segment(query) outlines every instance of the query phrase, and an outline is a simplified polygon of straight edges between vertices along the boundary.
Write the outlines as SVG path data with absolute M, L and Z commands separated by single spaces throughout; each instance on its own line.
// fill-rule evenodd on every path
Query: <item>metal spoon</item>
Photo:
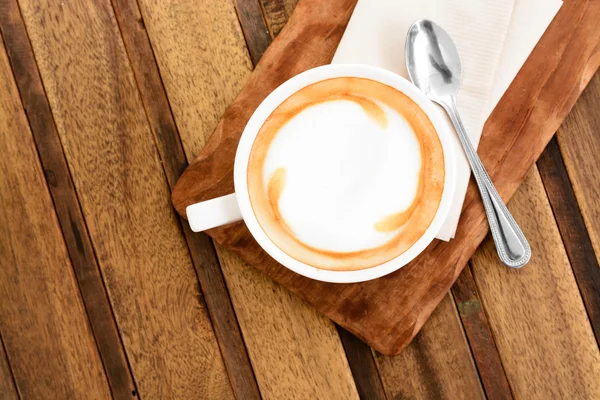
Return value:
M 531 258 L 531 249 L 523 233 L 500 197 L 481 161 L 471 143 L 457 111 L 455 97 L 460 85 L 462 72 L 461 63 L 457 49 L 453 41 L 446 31 L 430 20 L 422 19 L 417 21 L 410 27 L 406 41 L 405 55 L 408 72 L 412 82 L 432 100 L 442 106 L 448 114 L 457 132 L 479 188 L 499 258 L 507 266 L 513 268 L 522 268 Z

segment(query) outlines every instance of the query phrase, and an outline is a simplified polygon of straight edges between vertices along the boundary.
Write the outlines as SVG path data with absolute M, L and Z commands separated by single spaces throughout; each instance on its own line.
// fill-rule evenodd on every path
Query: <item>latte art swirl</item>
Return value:
M 251 150 L 248 167 L 248 189 L 253 210 L 262 229 L 281 250 L 301 262 L 321 269 L 336 270 L 357 270 L 377 266 L 402 254 L 424 234 L 434 217 L 441 201 L 444 183 L 444 158 L 441 143 L 427 115 L 408 97 L 394 88 L 372 80 L 360 78 L 333 78 L 305 87 L 288 98 L 275 109 L 260 129 Z

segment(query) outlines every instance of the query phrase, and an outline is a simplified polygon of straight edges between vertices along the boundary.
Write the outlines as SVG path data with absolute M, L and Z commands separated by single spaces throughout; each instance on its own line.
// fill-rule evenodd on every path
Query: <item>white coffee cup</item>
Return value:
M 322 281 L 341 283 L 359 282 L 374 279 L 390 273 L 407 264 L 422 252 L 431 242 L 437 234 L 449 212 L 455 184 L 455 163 L 453 151 L 452 133 L 447 128 L 438 109 L 422 92 L 411 83 L 395 73 L 376 67 L 365 65 L 353 65 L 333 64 L 319 67 L 306 71 L 288 80 L 266 97 L 251 117 L 242 134 L 236 153 L 234 169 L 234 179 L 235 193 L 188 206 L 186 210 L 188 220 L 193 231 L 197 232 L 238 221 L 243 219 L 252 235 L 263 249 L 280 264 L 303 276 Z M 425 113 L 431 121 L 441 142 L 444 155 L 445 171 L 444 187 L 438 209 L 431 223 L 422 236 L 407 250 L 392 260 L 371 268 L 359 270 L 340 271 L 319 269 L 299 261 L 282 251 L 270 240 L 261 227 L 253 211 L 247 187 L 247 170 L 251 149 L 255 139 L 264 122 L 277 107 L 290 96 L 306 86 L 328 79 L 340 77 L 353 77 L 374 80 L 394 88 L 411 98 Z

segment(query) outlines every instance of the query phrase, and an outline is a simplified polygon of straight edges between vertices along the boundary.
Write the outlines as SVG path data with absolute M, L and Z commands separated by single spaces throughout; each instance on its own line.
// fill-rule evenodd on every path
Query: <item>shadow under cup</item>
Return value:
M 319 270 L 334 271 L 356 271 L 374 268 L 398 258 L 424 237 L 437 215 L 444 196 L 447 173 L 447 162 L 441 140 L 428 114 L 409 96 L 398 89 L 378 80 L 353 76 L 338 76 L 311 83 L 287 97 L 270 113 L 256 134 L 249 153 L 246 174 L 247 190 L 253 214 L 263 232 L 274 245 L 294 260 Z M 347 143 L 356 137 L 362 142 L 347 144 L 355 150 L 349 160 L 340 151 L 339 143 Z M 365 161 L 366 153 L 376 145 L 372 161 Z M 349 163 L 340 165 L 331 159 Z M 322 219 L 314 217 L 324 212 Z M 364 168 L 355 168 L 366 162 Z

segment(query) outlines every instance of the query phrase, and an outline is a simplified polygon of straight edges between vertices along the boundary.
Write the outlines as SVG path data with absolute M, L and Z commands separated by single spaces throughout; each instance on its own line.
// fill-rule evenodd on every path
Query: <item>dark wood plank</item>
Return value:
M 0 0 L 0 26 L 21 98 L 31 129 L 53 201 L 84 303 L 113 394 L 120 398 L 130 397 L 137 390 L 124 351 L 101 275 L 97 263 L 86 227 L 49 106 L 16 0 Z
M 465 331 L 487 398 L 491 400 L 500 399 L 513 399 L 512 395 L 501 360 L 484 311 L 472 274 L 470 266 L 467 266 L 459 276 L 453 286 L 452 291 Z
M 266 22 L 268 26 L 269 32 L 272 38 L 276 38 L 287 22 L 298 2 L 298 0 L 259 0 L 261 5 Z
M 141 397 L 183 398 L 232 398 L 233 394 L 216 339 L 200 290 L 189 252 L 177 218 L 170 207 L 168 184 L 110 1 L 76 1 L 66 2 L 22 0 L 19 4 L 64 151 L 116 318 Z
M 138 85 L 149 123 L 155 138 L 170 188 L 175 184 L 180 174 L 187 167 L 187 162 L 162 81 L 137 2 L 133 0 L 112 0 L 115 12 Z M 240 399 L 251 399 L 260 398 L 260 394 L 225 283 L 212 242 L 205 234 L 193 234 L 185 223 L 183 230 L 211 319 L 235 395 Z
M 600 344 L 600 267 L 591 242 L 567 173 L 556 139 L 553 139 L 542 154 L 537 163 L 560 233 L 584 302 L 597 340 Z M 600 109 L 587 109 L 586 118 L 594 119 L 594 115 L 598 115 Z M 600 153 L 591 153 L 589 163 L 594 159 L 600 163 Z M 570 125 L 561 127 L 562 132 L 576 133 L 568 130 Z M 600 88 L 600 85 L 596 84 L 596 88 Z M 596 190 L 590 187 L 589 191 Z M 568 119 L 576 117 L 571 115 Z
M 0 161 L 0 256 L 0 331 L 19 393 L 25 398 L 87 398 L 106 399 L 111 397 L 110 389 L 84 307 L 41 166 L 4 47 L 0 40 L 0 141 L 4 150 Z
M 3 341 L 0 335 L 0 400 L 15 400 L 20 399 L 16 389 L 13 376 L 9 364 L 4 347 Z
M 341 342 L 333 324 L 272 280 L 240 261 L 238 257 L 218 247 L 217 250 L 227 285 L 262 395 L 266 398 L 358 398 Z M 198 3 L 193 0 L 180 2 L 175 6 L 164 2 L 144 0 L 139 3 L 186 154 L 190 160 L 200 151 L 223 111 L 235 97 L 250 74 L 252 64 L 234 6 L 232 1 Z
M 412 342 L 398 355 L 390 357 L 375 353 L 375 358 L 388 399 L 486 399 L 472 358 L 465 340 L 456 308 L 451 295 L 447 294 Z
M 253 64 L 256 65 L 271 42 L 271 38 L 263 16 L 259 0 L 235 0 L 236 9 L 246 42 Z
M 594 337 L 592 329 L 543 185 L 537 170 L 534 166 L 508 206 L 526 234 L 533 250 L 532 259 L 528 265 L 518 270 L 506 268 L 499 262 L 492 240 L 488 237 L 472 258 L 473 275 L 493 333 L 514 397 L 520 399 L 600 399 L 600 351 Z
M 211 230 L 207 233 L 219 243 L 233 250 L 248 262 L 302 297 L 324 314 L 386 354 L 397 354 L 414 336 L 435 307 L 444 297 L 489 229 L 477 190 L 473 185 L 467 194 L 456 238 L 449 243 L 435 242 L 412 263 L 381 279 L 350 285 L 327 284 L 304 278 L 279 265 L 258 246 L 242 222 Z M 483 132 L 479 153 L 504 200 L 510 198 L 527 172 L 558 128 L 598 65 L 600 32 L 600 3 L 592 0 L 570 0 L 565 3 L 490 117 Z M 304 70 L 330 61 L 354 4 L 352 0 L 329 1 L 303 0 L 298 5 L 289 22 L 265 53 L 243 90 L 225 113 L 206 147 L 188 167 L 173 190 L 173 203 L 181 215 L 185 215 L 185 207 L 192 203 L 231 193 L 233 189 L 232 167 L 236 146 L 245 123 L 262 99 L 283 81 Z
M 361 399 L 368 399 L 381 400 L 387 398 L 376 366 L 374 360 L 371 348 L 355 336 L 338 325 L 338 332 L 342 341 L 349 365 L 352 371 L 352 375 L 356 384 L 357 389 Z

